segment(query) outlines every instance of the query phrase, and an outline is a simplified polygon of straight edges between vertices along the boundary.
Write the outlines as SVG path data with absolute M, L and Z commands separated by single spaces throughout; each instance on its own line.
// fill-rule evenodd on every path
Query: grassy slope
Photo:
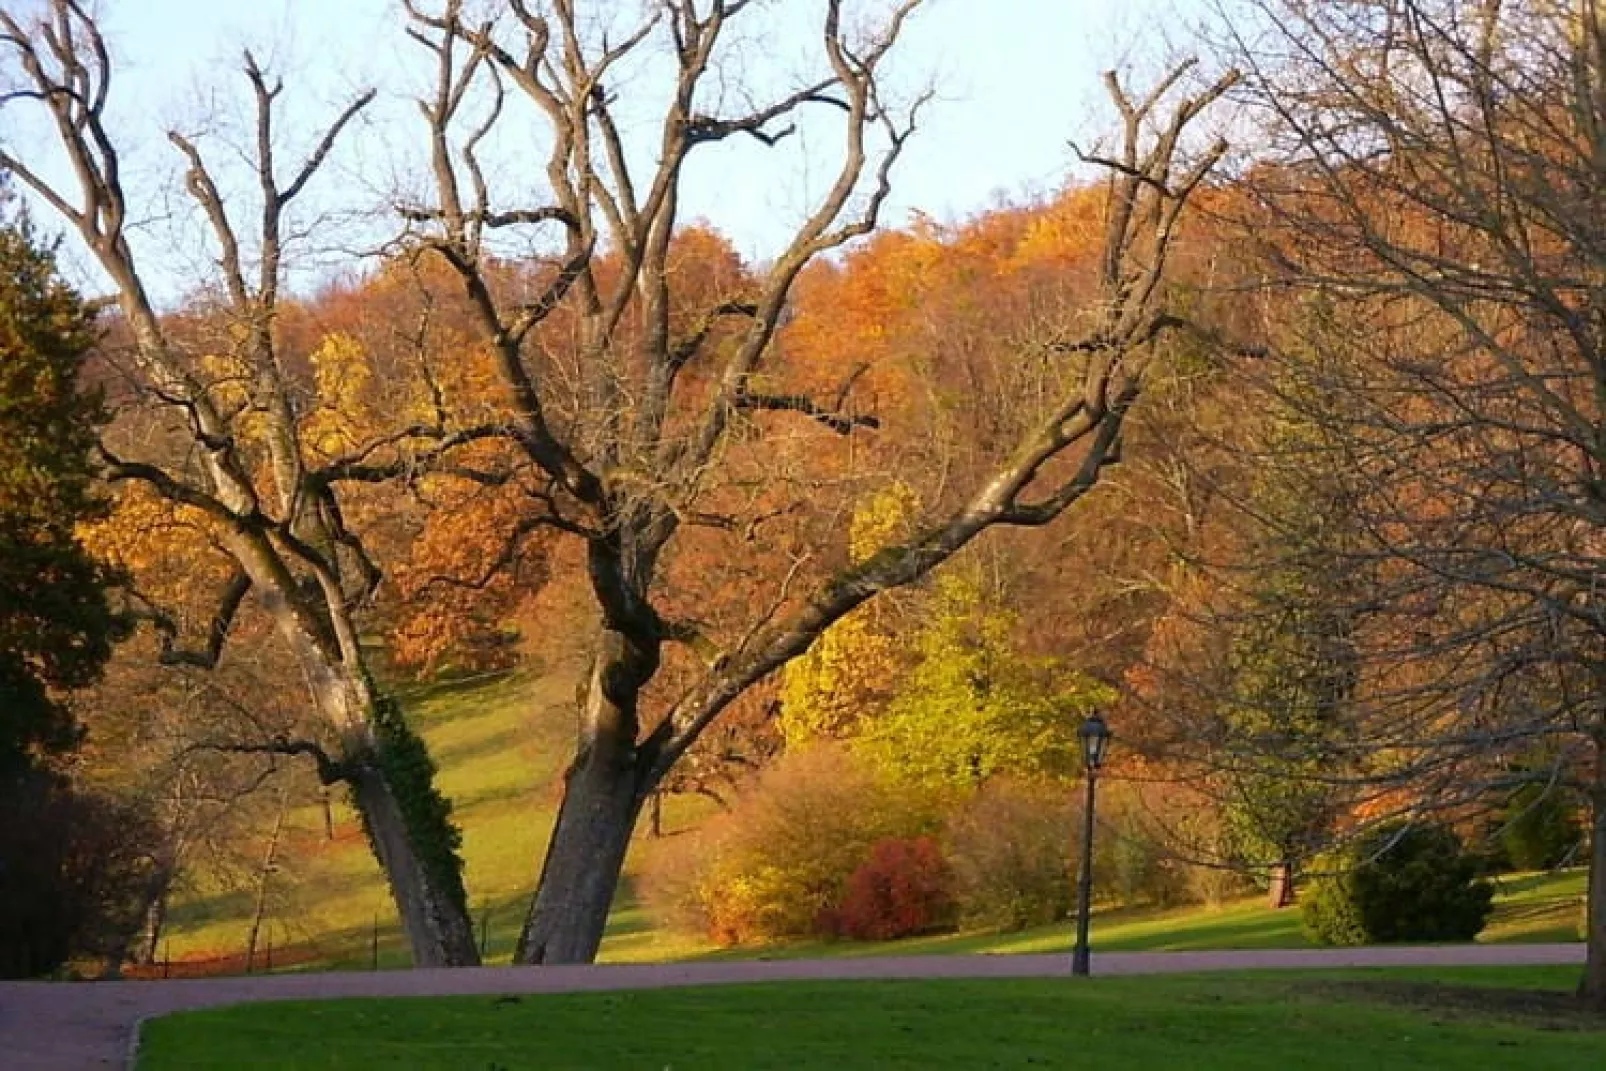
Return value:
M 427 740 L 440 771 L 438 784 L 451 799 L 464 837 L 465 876 L 477 924 L 488 919 L 487 959 L 508 960 L 555 814 L 561 770 L 572 749 L 572 678 L 514 675 L 493 680 L 441 685 L 401 692 L 405 709 Z M 405 965 L 405 946 L 385 891 L 354 814 L 339 803 L 335 806 L 335 840 L 325 840 L 321 808 L 306 806 L 287 816 L 285 850 L 273 885 L 267 927 L 282 964 L 286 945 L 297 946 L 293 956 L 328 965 L 368 965 L 376 918 L 382 965 Z M 203 886 L 175 902 L 168 930 L 169 952 L 174 959 L 240 955 L 246 944 L 255 888 Z M 643 916 L 627 907 L 608 950 L 615 958 L 658 959 L 697 953 L 703 946 L 648 929 Z M 665 808 L 665 823 L 671 829 L 702 808 L 699 802 L 671 801 Z
M 1095 948 L 1107 951 L 1171 951 L 1221 949 L 1299 948 L 1310 944 L 1301 936 L 1298 910 L 1270 911 L 1258 897 L 1213 907 L 1191 906 L 1162 911 L 1147 909 L 1108 910 L 1095 914 L 1092 937 Z M 1494 913 L 1479 942 L 1533 942 L 1578 940 L 1578 910 L 1586 883 L 1583 870 L 1550 874 L 1509 875 L 1500 879 Z M 1027 953 L 1069 951 L 1074 941 L 1074 924 L 1068 921 L 1015 934 L 948 934 L 890 942 L 799 942 L 760 950 L 728 950 L 714 955 L 761 955 L 767 958 L 802 958 L 821 955 L 848 956 L 923 953 Z
M 450 998 L 255 1005 L 184 1014 L 145 1025 L 140 1071 L 214 1067 L 479 1069 L 700 1067 L 793 1068 L 1151 1067 L 1309 1069 L 1523 1066 L 1534 1071 L 1593 1066 L 1601 1055 L 1605 1023 L 1561 1010 L 1572 971 L 1485 969 L 1479 972 L 1351 972 L 1317 975 L 1205 975 L 1145 978 L 803 983 L 514 998 Z M 1429 981 L 1526 991 L 1458 990 L 1459 1005 L 1419 987 Z M 1372 987 L 1410 985 L 1411 1000 Z
M 467 881 L 477 920 L 488 919 L 488 960 L 507 961 L 553 819 L 560 771 L 571 746 L 572 678 L 515 676 L 496 680 L 416 690 L 402 698 L 441 767 L 440 784 L 453 801 L 464 835 Z M 268 928 L 282 964 L 285 944 L 296 945 L 298 957 L 329 965 L 368 965 L 376 917 L 383 964 L 404 965 L 404 946 L 381 882 L 353 815 L 337 807 L 336 839 L 325 841 L 320 810 L 308 807 L 290 814 L 283 873 L 276 875 Z M 659 930 L 631 895 L 628 879 L 604 944 L 604 960 L 658 960 L 710 955 L 857 955 L 896 952 L 1031 952 L 1069 949 L 1072 929 L 1065 923 L 1013 935 L 949 935 L 884 944 L 798 944 L 760 950 L 716 951 L 700 941 Z M 1102 913 L 1095 925 L 1095 943 L 1106 950 L 1297 947 L 1303 944 L 1295 911 L 1269 912 L 1255 899 L 1215 908 Z M 1572 874 L 1506 879 L 1493 921 L 1483 940 L 1574 940 L 1583 874 Z M 174 958 L 240 953 L 245 945 L 254 893 L 239 889 L 201 890 L 176 905 L 169 934 Z M 694 819 L 707 806 L 700 801 L 669 801 L 664 820 L 671 830 Z

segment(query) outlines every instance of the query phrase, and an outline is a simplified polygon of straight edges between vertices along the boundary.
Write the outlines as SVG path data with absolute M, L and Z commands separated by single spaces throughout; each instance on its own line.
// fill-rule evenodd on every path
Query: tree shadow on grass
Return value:
M 444 746 L 432 749 L 432 757 L 439 769 L 449 769 L 472 764 L 475 760 L 501 755 L 518 747 L 523 741 L 524 734 L 518 725 L 510 725 L 503 728 Z
M 1359 1002 L 1407 1008 L 1448 1020 L 1486 1022 L 1493 1020 L 1544 1030 L 1606 1032 L 1606 1015 L 1591 1011 L 1573 994 L 1551 990 L 1495 988 L 1483 986 L 1385 980 L 1371 981 L 1342 981 L 1295 983 L 1294 992 L 1317 1000 Z

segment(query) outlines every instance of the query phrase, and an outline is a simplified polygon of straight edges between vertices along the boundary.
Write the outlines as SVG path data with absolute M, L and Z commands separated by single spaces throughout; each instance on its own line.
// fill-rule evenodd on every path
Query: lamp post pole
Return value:
M 1076 943 L 1073 954 L 1072 971 L 1073 976 L 1088 976 L 1090 972 L 1090 950 L 1089 946 L 1090 908 L 1092 881 L 1092 846 L 1093 838 L 1096 770 L 1090 766 L 1086 772 L 1086 782 L 1081 851 L 1081 860 L 1078 887 Z
M 1094 713 L 1084 721 L 1078 732 L 1082 748 L 1086 786 L 1084 807 L 1077 909 L 1077 932 L 1072 961 L 1072 976 L 1088 976 L 1090 972 L 1090 954 L 1089 939 L 1092 878 L 1092 852 L 1094 827 L 1096 778 L 1111 734 L 1101 715 Z

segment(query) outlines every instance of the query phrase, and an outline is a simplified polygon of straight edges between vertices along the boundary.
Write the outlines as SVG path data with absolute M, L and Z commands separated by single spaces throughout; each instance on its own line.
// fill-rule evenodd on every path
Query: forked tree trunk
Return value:
M 597 955 L 637 818 L 652 786 L 644 781 L 636 739 L 636 703 L 645 667 L 640 653 L 619 633 L 605 631 L 586 694 L 579 754 L 566 776 L 564 795 L 533 900 L 515 953 L 515 962 L 529 965 L 591 963 Z
M 1591 846 L 1586 911 L 1586 963 L 1584 976 L 1579 988 L 1579 997 L 1594 1011 L 1606 1014 L 1606 727 L 1596 732 L 1594 785 L 1590 797 L 1592 819 L 1590 834 Z

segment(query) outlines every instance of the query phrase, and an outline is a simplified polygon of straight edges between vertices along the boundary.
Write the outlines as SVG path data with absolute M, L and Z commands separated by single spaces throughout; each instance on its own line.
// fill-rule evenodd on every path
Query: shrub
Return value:
M 1300 900 L 1302 928 L 1307 937 L 1319 944 L 1333 946 L 1354 946 L 1367 944 L 1372 940 L 1353 889 L 1347 885 L 1342 875 L 1324 873 L 1310 883 Z M 1318 858 L 1317 867 L 1342 863 L 1338 856 Z
M 929 810 L 921 801 L 882 785 L 840 745 L 821 745 L 788 754 L 761 775 L 730 812 L 711 819 L 697 835 L 669 838 L 645 860 L 643 891 L 655 915 L 672 925 L 697 929 L 724 945 L 828 933 L 851 879 L 877 842 L 889 837 L 911 837 L 929 831 Z
M 1166 852 L 1168 867 L 1175 870 L 1179 879 L 1174 894 L 1188 902 L 1219 906 L 1229 900 L 1251 894 L 1257 888 L 1254 876 L 1243 864 L 1228 819 L 1215 792 L 1188 785 L 1168 783 L 1143 786 L 1153 797 L 1158 820 L 1167 830 L 1165 838 L 1154 837 L 1155 844 L 1175 844 L 1178 850 Z
M 1163 845 L 1142 823 L 1134 820 L 1129 813 L 1117 812 L 1106 825 L 1104 836 L 1096 841 L 1095 858 L 1095 886 L 1100 896 L 1114 899 L 1124 905 L 1147 904 L 1160 907 L 1167 907 L 1186 902 L 1189 898 L 1186 874 L 1170 858 Z
M 1414 826 L 1395 823 L 1379 827 L 1341 851 L 1321 857 L 1301 909 L 1305 933 L 1322 945 L 1352 945 L 1376 942 L 1471 940 L 1483 928 L 1491 908 L 1493 886 L 1476 878 L 1477 863 L 1453 831 L 1441 826 Z
M 967 925 L 1009 931 L 1054 921 L 1066 914 L 1071 900 L 1071 854 L 1076 829 L 1075 812 L 1063 787 L 1051 789 L 1026 782 L 997 778 L 988 781 L 948 822 L 945 837 L 960 917 Z
M 710 919 L 700 894 L 704 870 L 716 851 L 710 829 L 721 824 L 721 817 L 705 821 L 702 826 L 656 839 L 637 841 L 631 851 L 641 852 L 635 887 L 648 911 L 659 925 L 679 933 L 706 936 L 710 929 Z
M 828 914 L 829 927 L 839 935 L 860 940 L 884 940 L 927 933 L 953 926 L 956 916 L 951 871 L 934 837 L 924 836 L 912 838 L 886 838 L 873 845 L 868 858 L 852 873 L 839 909 Z

